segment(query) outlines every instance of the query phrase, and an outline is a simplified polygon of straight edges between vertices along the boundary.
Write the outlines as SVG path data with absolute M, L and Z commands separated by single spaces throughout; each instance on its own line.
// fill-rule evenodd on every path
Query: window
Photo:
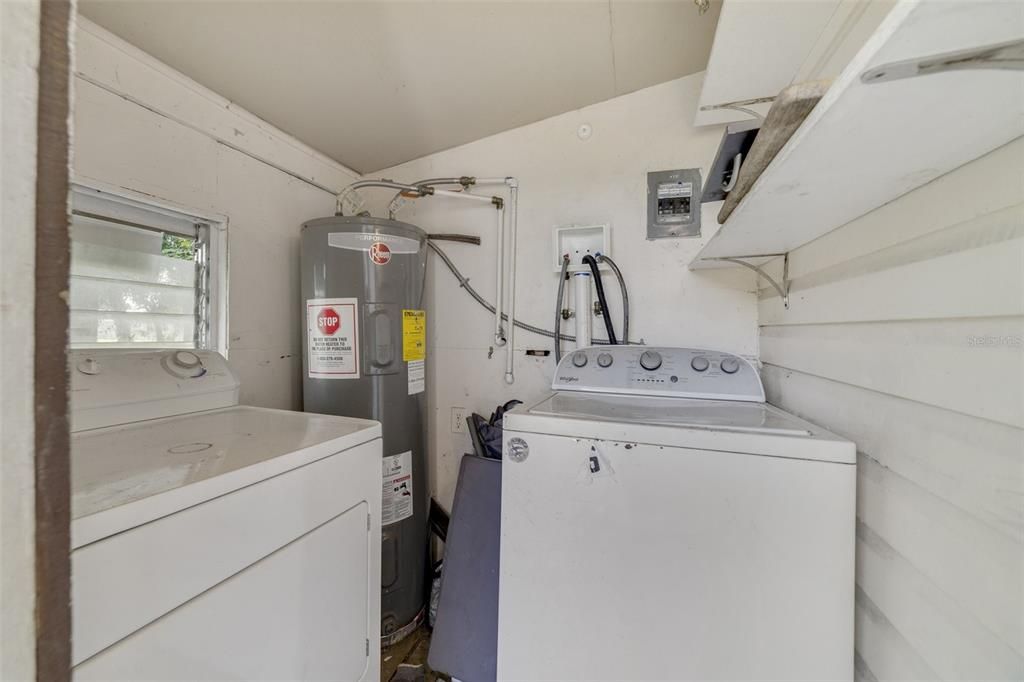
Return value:
M 218 307 L 224 300 L 217 288 L 223 285 L 222 244 L 223 222 L 205 219 L 84 187 L 76 187 L 72 197 L 70 292 L 70 344 L 72 348 L 191 348 L 224 350 L 222 342 L 226 337 L 219 325 L 224 317 Z

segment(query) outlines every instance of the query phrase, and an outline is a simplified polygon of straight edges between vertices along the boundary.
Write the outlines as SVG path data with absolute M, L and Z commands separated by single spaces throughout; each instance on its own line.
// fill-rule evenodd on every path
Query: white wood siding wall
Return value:
M 1024 360 L 1024 137 L 1019 139 L 856 220 L 790 254 L 791 308 L 785 311 L 773 290 L 762 290 L 759 303 L 761 358 L 769 401 L 856 441 L 859 453 L 856 622 L 857 674 L 860 679 L 1024 679 Z

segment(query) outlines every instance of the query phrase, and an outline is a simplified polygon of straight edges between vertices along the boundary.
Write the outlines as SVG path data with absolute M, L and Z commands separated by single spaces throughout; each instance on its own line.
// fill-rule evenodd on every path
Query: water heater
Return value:
M 418 227 L 393 220 L 341 216 L 312 220 L 303 225 L 301 240 L 301 281 L 304 361 L 303 378 L 304 409 L 309 412 L 375 419 L 383 424 L 382 589 L 382 635 L 385 645 L 395 642 L 416 627 L 424 606 L 428 551 L 427 518 L 429 503 L 426 482 L 424 418 L 426 333 L 423 289 L 426 265 L 426 234 Z

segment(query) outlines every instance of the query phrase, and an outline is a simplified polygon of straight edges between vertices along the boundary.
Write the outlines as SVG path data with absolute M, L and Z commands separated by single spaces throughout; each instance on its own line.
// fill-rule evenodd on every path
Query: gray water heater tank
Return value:
M 426 266 L 426 234 L 418 227 L 397 221 L 358 216 L 321 218 L 304 223 L 301 238 L 301 288 L 303 312 L 303 387 L 304 411 L 373 419 L 382 422 L 384 484 L 382 514 L 382 643 L 392 644 L 414 628 L 425 604 L 428 549 L 427 520 L 429 505 L 426 476 L 424 415 L 425 385 L 425 317 L 423 291 Z

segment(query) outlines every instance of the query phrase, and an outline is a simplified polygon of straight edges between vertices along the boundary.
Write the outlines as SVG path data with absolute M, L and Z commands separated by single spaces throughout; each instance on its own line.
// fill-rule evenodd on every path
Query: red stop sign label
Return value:
M 371 245 L 369 253 L 371 261 L 375 264 L 382 265 L 389 263 L 392 255 L 389 247 L 384 242 L 376 242 Z
M 326 335 L 332 335 L 340 328 L 340 318 L 338 314 L 333 308 L 327 307 L 320 311 L 317 317 L 317 324 L 320 331 Z

